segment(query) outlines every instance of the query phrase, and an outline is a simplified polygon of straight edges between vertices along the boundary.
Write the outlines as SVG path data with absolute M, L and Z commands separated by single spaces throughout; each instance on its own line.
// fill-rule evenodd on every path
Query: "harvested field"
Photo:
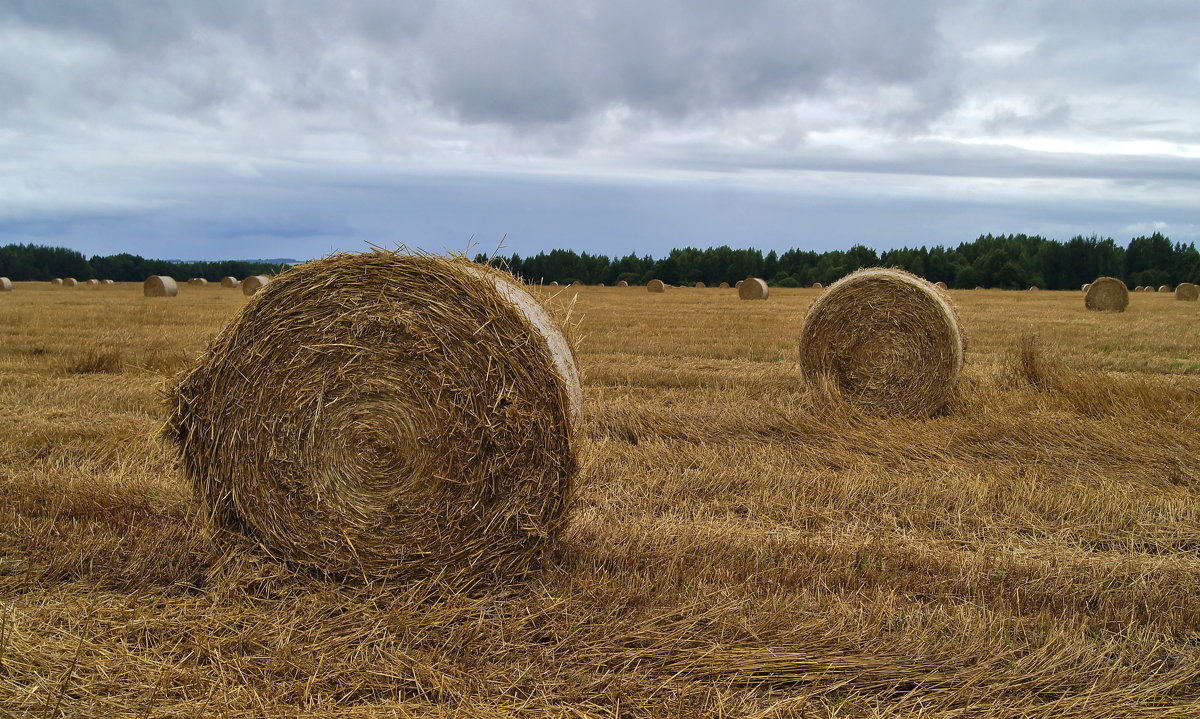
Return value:
M 801 322 L 819 290 L 772 288 L 770 303 L 683 287 L 649 303 L 642 294 L 591 286 L 572 291 L 586 404 L 577 444 L 580 466 L 570 523 L 533 579 L 453 594 L 431 579 L 418 584 L 334 580 L 273 560 L 251 542 L 208 526 L 158 431 L 164 420 L 163 380 L 186 368 L 248 299 L 237 293 L 184 292 L 169 303 L 142 298 L 139 283 L 119 283 L 104 293 L 64 292 L 43 282 L 19 284 L 0 304 L 0 626 L 0 716 L 350 717 L 1195 717 L 1200 712 L 1200 305 L 1138 292 L 1123 313 L 1088 312 L 1076 292 L 950 291 L 969 342 L 961 381 L 945 413 L 930 420 L 870 416 L 801 381 L 796 344 Z M 565 303 L 567 292 L 534 290 Z

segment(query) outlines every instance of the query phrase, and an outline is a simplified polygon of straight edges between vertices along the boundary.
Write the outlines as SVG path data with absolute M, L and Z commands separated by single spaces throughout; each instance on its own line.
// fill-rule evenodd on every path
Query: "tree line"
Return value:
M 46 281 L 56 278 L 71 277 L 81 281 L 89 279 L 110 279 L 121 282 L 140 282 L 152 275 L 167 275 L 179 280 L 201 277 L 214 282 L 226 276 L 233 276 L 239 279 L 255 274 L 276 274 L 283 266 L 277 263 L 249 261 L 179 261 L 148 259 L 127 253 L 87 258 L 79 252 L 64 248 L 34 245 L 11 244 L 0 248 L 0 275 L 15 281 Z
M 888 250 L 881 253 L 859 244 L 847 250 L 821 252 L 793 249 L 780 253 L 722 247 L 674 249 L 662 259 L 633 254 L 616 258 L 564 250 L 554 250 L 523 258 L 518 255 L 494 258 L 505 268 L 531 282 L 614 284 L 621 281 L 641 285 L 654 278 L 675 285 L 733 283 L 747 277 L 762 277 L 775 287 L 805 287 L 817 282 L 827 285 L 858 268 L 876 266 L 895 267 L 954 288 L 1047 289 L 1075 289 L 1101 276 L 1116 276 L 1132 286 L 1200 282 L 1200 254 L 1194 244 L 1173 243 L 1160 233 L 1133 238 L 1124 248 L 1111 238 L 1077 236 L 1065 242 L 1024 234 L 997 235 L 987 234 L 953 248 L 939 246 Z M 478 262 L 492 259 L 480 254 Z
M 1115 276 L 1132 286 L 1200 282 L 1200 254 L 1194 244 L 1173 243 L 1160 233 L 1133 238 L 1124 248 L 1111 238 L 1078 237 L 1062 242 L 1034 235 L 984 235 L 953 248 L 939 246 L 888 250 L 881 253 L 861 245 L 844 250 L 821 252 L 793 249 L 780 253 L 724 246 L 702 249 L 688 247 L 673 250 L 662 259 L 632 254 L 617 258 L 565 250 L 554 250 L 523 258 L 517 255 L 493 258 L 509 271 L 532 282 L 612 284 L 622 281 L 641 285 L 654 278 L 675 285 L 734 283 L 747 277 L 764 277 L 772 286 L 793 287 L 828 284 L 861 267 L 879 266 L 896 267 L 954 288 L 1049 289 L 1076 289 L 1100 276 Z M 278 273 L 283 265 L 269 262 L 237 261 L 205 261 L 187 262 L 147 259 L 127 253 L 86 258 L 79 252 L 63 248 L 12 244 L 0 248 L 0 275 L 15 281 L 45 281 L 57 277 L 140 282 L 150 275 L 168 275 L 180 280 L 199 276 L 215 282 L 222 277 Z M 478 261 L 494 259 L 480 255 Z

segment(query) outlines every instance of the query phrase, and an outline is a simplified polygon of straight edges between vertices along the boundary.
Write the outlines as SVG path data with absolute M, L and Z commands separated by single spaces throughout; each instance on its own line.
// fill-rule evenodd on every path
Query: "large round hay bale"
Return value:
M 1171 293 L 1174 289 L 1169 285 L 1164 284 L 1158 287 L 1157 292 L 1162 293 Z
M 768 299 L 769 293 L 769 288 L 766 282 L 760 278 L 748 278 L 741 282 L 738 289 L 739 299 L 744 300 L 764 300 Z
M 628 287 L 629 285 L 630 284 L 626 281 L 622 280 L 615 285 L 618 287 Z
M 1123 312 L 1128 305 L 1129 299 L 1128 288 L 1121 279 L 1110 277 L 1102 277 L 1093 281 L 1085 294 L 1085 309 L 1096 311 Z
M 1200 287 L 1192 283 L 1184 282 L 1177 286 L 1175 290 L 1175 299 L 1185 301 L 1196 301 L 1200 296 Z
M 62 278 L 54 278 L 49 282 L 53 286 L 61 286 L 65 283 Z
M 945 282 L 941 281 L 937 281 L 939 282 L 934 283 L 936 287 L 942 290 L 948 290 L 948 286 Z
M 1081 288 L 1082 291 L 1086 293 L 1089 289 L 1091 287 L 1091 283 L 1084 283 Z
M 271 278 L 265 275 L 253 275 L 244 279 L 241 284 L 242 291 L 245 296 L 252 296 L 271 281 Z
M 7 292 L 11 292 L 13 289 L 13 285 L 11 281 L 8 277 L 0 277 L 0 291 Z
M 176 281 L 172 277 L 166 276 L 150 276 L 143 283 L 143 293 L 145 297 L 175 297 L 178 293 L 178 289 Z
M 940 411 L 951 398 L 963 366 L 964 341 L 955 312 L 946 295 L 928 282 L 900 269 L 868 268 L 851 273 L 830 286 L 810 307 L 799 335 L 800 366 L 805 379 L 816 385 L 832 384 L 851 403 L 872 414 L 900 414 L 925 418 Z
M 226 276 L 221 279 L 220 284 L 222 288 L 235 288 L 239 286 L 239 281 L 235 277 L 231 276 Z
M 705 282 L 701 281 L 697 281 L 694 286 L 697 288 L 706 288 L 707 286 Z
M 583 404 L 571 347 L 551 316 L 511 275 L 462 259 L 376 251 L 359 255 L 338 255 L 308 263 L 277 277 L 246 304 L 172 391 L 172 409 L 164 432 L 175 444 L 184 472 L 215 522 L 253 537 L 275 556 L 348 578 L 509 577 L 531 571 L 564 524 L 576 463 L 572 442 Z
M 653 293 L 661 293 L 665 292 L 666 285 L 660 280 L 656 279 L 653 279 L 647 283 L 647 291 Z
M 63 285 L 69 287 L 74 287 L 78 285 L 78 281 L 73 278 L 63 278 Z
M 718 287 L 720 289 L 729 289 L 731 285 L 727 282 L 721 282 Z

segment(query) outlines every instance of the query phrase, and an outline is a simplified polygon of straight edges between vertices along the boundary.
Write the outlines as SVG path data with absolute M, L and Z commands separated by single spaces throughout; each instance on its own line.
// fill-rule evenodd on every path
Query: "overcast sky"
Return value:
M 1193 0 L 832 1 L 706 0 L 337 0 L 3 0 L 0 4 L 0 241 L 68 246 L 90 255 L 128 251 L 150 257 L 197 259 L 311 257 L 374 245 L 481 251 L 529 254 L 557 247 L 607 254 L 665 254 L 671 247 L 720 245 L 818 249 L 956 244 L 988 232 L 1111 236 L 1121 241 L 1157 230 L 1186 243 L 1200 240 L 1200 3 Z

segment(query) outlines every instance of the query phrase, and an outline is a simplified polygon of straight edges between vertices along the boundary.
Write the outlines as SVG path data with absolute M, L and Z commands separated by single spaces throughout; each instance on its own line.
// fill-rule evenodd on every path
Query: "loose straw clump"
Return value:
M 177 284 L 173 278 L 168 276 L 150 276 L 143 282 L 143 292 L 145 297 L 175 297 L 178 293 L 178 289 Z
M 239 281 L 235 277 L 231 276 L 226 276 L 221 279 L 220 284 L 222 288 L 235 288 L 239 286 Z
M 923 279 L 898 269 L 870 268 L 853 272 L 830 286 L 810 307 L 799 336 L 800 367 L 807 382 L 820 386 L 829 383 L 839 389 L 849 402 L 872 414 L 901 414 L 926 418 L 940 411 L 950 399 L 962 370 L 964 341 L 956 314 L 945 294 Z
M 769 290 L 767 283 L 763 280 L 759 278 L 749 278 L 739 283 L 738 291 L 740 300 L 768 300 Z
M 1175 290 L 1175 299 L 1185 301 L 1196 301 L 1200 296 L 1200 287 L 1192 283 L 1184 282 L 1177 286 Z
M 265 275 L 254 275 L 246 278 L 241 282 L 242 291 L 245 296 L 252 296 L 271 281 L 271 278 Z
M 1122 280 L 1111 277 L 1102 277 L 1093 281 L 1085 294 L 1085 308 L 1094 311 L 1123 312 L 1129 304 L 1129 290 Z
M 655 293 L 661 293 L 665 292 L 666 285 L 660 280 L 656 279 L 652 279 L 647 285 L 648 292 Z
M 376 251 L 359 255 L 338 255 L 299 266 L 277 277 L 247 303 L 170 392 L 171 409 L 164 433 L 175 445 L 184 472 L 215 522 L 253 537 L 277 557 L 342 577 L 413 579 L 428 576 L 504 579 L 531 571 L 564 524 L 575 468 L 573 433 L 581 412 L 582 397 L 570 345 L 549 314 L 513 277 L 465 259 Z

